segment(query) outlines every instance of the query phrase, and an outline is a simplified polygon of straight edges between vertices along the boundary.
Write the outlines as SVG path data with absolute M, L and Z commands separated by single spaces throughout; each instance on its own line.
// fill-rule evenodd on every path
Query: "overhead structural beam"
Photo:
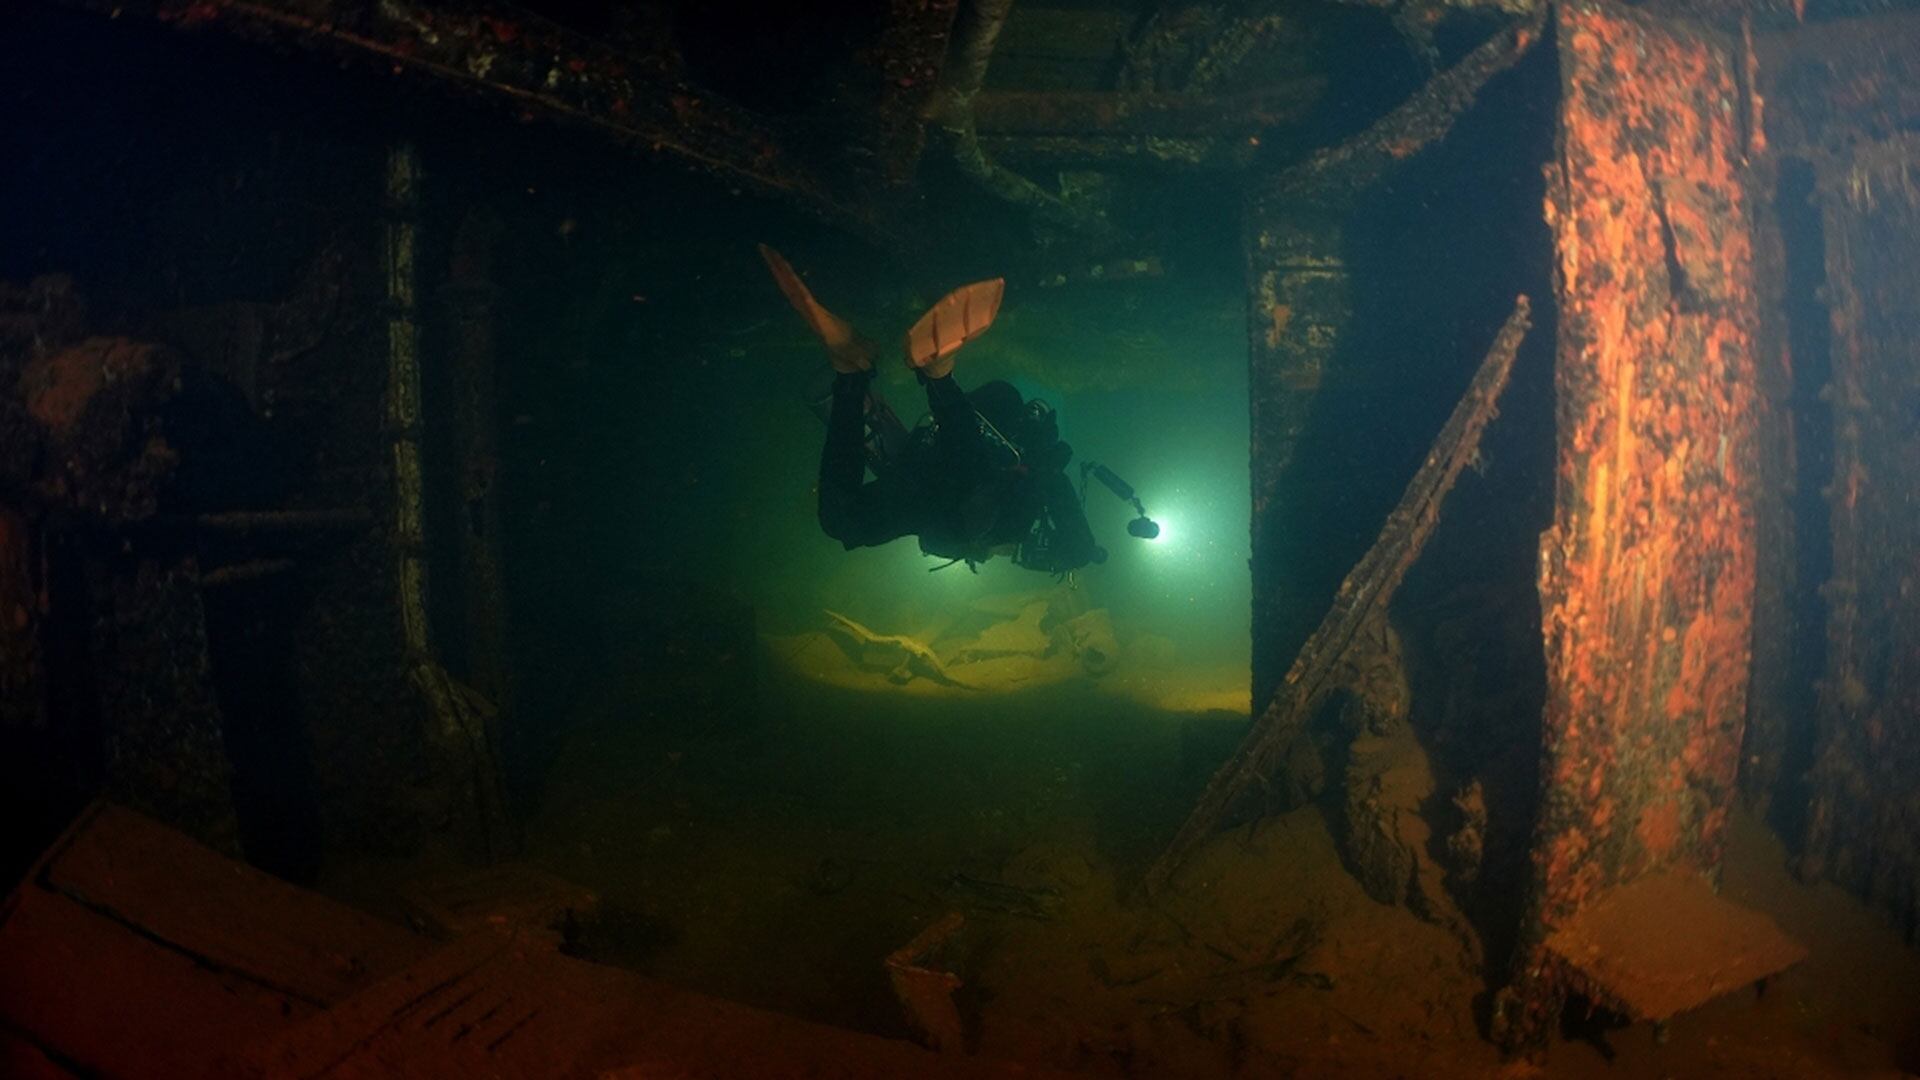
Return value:
M 1109 246 L 1120 240 L 1118 232 L 1103 215 L 1064 200 L 989 157 L 982 147 L 974 109 L 1000 33 L 1012 8 L 1013 0 L 975 0 L 962 14 L 956 25 L 954 45 L 939 92 L 929 106 L 933 120 L 960 171 L 991 195 L 1029 210 L 1035 219 Z
M 973 118 L 986 159 L 1006 165 L 1044 169 L 1139 167 L 1161 171 L 1242 170 L 1254 160 L 1262 134 L 1296 123 L 1312 108 L 1325 88 L 1324 78 L 1300 78 L 1245 94 L 982 91 L 973 99 Z
M 666 70 L 657 58 L 629 54 L 509 6 L 478 0 L 454 11 L 419 0 L 381 0 L 377 3 L 348 3 L 343 0 L 48 0 L 54 5 L 93 11 L 119 18 L 142 16 L 185 27 L 208 26 L 241 35 L 334 50 L 469 88 L 543 118 L 588 126 L 625 144 L 686 164 L 749 192 L 785 199 L 823 219 L 885 244 L 891 237 L 869 206 L 842 196 L 824 177 L 793 153 L 782 134 L 754 114 L 710 96 Z

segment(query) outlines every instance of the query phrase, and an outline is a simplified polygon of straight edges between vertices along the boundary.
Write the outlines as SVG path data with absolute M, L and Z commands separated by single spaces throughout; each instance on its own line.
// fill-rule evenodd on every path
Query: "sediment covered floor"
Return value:
M 1343 867 L 1321 810 L 1309 807 L 1217 837 L 1153 904 L 1133 901 L 1131 884 L 1242 726 L 1231 713 L 1178 715 L 1101 699 L 1071 687 L 998 698 L 993 706 L 829 688 L 771 677 L 761 691 L 780 705 L 737 727 L 647 722 L 636 704 L 609 697 L 561 755 L 528 838 L 532 860 L 601 894 L 602 914 L 579 934 L 582 953 L 720 996 L 900 1038 L 910 1033 L 882 966 L 883 957 L 950 910 L 967 916 L 950 956 L 965 983 L 958 996 L 978 1053 L 1107 1075 L 1485 1076 L 1507 1067 L 1482 1035 L 1487 984 L 1471 952 L 1441 928 L 1369 899 Z M 1835 888 L 1794 882 L 1778 840 L 1744 816 L 1734 830 L 1723 895 L 1766 913 L 1811 949 L 1811 959 L 1777 980 L 1762 999 L 1741 991 L 1675 1021 L 1667 1044 L 1656 1046 L 1651 1026 L 1571 1031 L 1552 1050 L 1552 1076 L 1792 1077 L 1898 1075 L 1920 1055 L 1920 960 L 1884 920 Z M 341 884 L 372 893 L 378 875 Z

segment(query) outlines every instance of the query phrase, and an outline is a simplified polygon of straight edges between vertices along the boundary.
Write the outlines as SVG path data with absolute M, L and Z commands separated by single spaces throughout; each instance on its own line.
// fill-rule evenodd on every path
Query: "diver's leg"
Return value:
M 871 370 L 840 374 L 835 378 L 819 472 L 818 516 L 824 533 L 850 547 L 872 546 L 912 532 L 903 501 L 888 496 L 892 489 L 865 482 L 865 402 L 872 375 Z
M 963 391 L 951 375 L 932 379 L 923 374 L 919 377 L 926 391 L 929 409 L 942 433 L 977 433 L 977 423 L 974 412 Z
M 943 459 L 952 466 L 965 470 L 973 470 L 983 467 L 991 458 L 992 445 L 983 431 L 978 414 L 964 392 L 952 377 L 928 378 L 923 374 L 921 378 L 926 390 L 929 407 L 937 426 L 936 444 Z

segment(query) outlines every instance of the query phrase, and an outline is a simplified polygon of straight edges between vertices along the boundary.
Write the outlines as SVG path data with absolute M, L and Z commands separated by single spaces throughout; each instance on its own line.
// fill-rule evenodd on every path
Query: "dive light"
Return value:
M 1136 538 L 1148 540 L 1157 538 L 1161 531 L 1160 525 L 1148 517 L 1141 502 L 1132 486 L 1105 466 L 1097 462 L 1087 461 L 1082 464 L 1082 474 L 1083 488 L 1088 475 L 1098 481 L 1123 501 L 1129 503 L 1137 515 L 1127 526 L 1128 534 Z

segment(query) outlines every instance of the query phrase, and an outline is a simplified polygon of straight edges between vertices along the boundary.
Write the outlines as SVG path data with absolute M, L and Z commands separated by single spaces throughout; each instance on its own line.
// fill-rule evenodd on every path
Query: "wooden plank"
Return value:
M 19 1033 L 0 1045 L 0 1064 L 52 1062 L 67 1071 L 104 1077 L 223 1076 L 365 1078 L 620 1076 L 764 1077 L 769 1075 L 962 1077 L 1047 1075 L 1038 1070 L 976 1059 L 943 1059 L 905 1043 L 827 1027 L 694 994 L 634 974 L 561 956 L 538 934 L 482 931 L 438 950 L 376 921 L 227 860 L 129 811 L 101 803 L 90 809 L 0 908 L 0 1030 Z M 309 999 L 348 989 L 359 991 L 328 1009 Z
M 1717 896 L 1702 876 L 1682 868 L 1673 868 L 1604 893 L 1549 939 L 1546 949 L 1577 974 L 1587 997 L 1638 1020 L 1661 1021 L 1785 970 L 1806 958 L 1807 950 L 1780 930 L 1770 917 Z
M 49 855 L 32 882 L 213 970 L 236 974 L 309 1005 L 324 1007 L 347 997 L 383 976 L 423 957 L 430 945 L 407 931 L 223 857 L 179 833 L 122 807 L 99 803 Z
M 549 937 L 557 936 L 566 919 L 585 917 L 597 907 L 598 897 L 591 891 L 525 864 L 507 863 L 485 868 L 413 881 L 401 888 L 401 896 L 413 913 L 446 938 L 457 938 L 488 927 L 519 929 Z
M 247 1053 L 240 1066 L 243 1073 L 262 1077 L 315 1078 L 485 1076 L 506 1080 L 571 1074 L 595 1041 L 595 1031 L 619 999 L 617 970 L 584 965 L 556 979 L 548 945 L 527 934 L 480 932 L 461 939 L 340 1006 Z
M 0 930 L 0 1021 L 78 1065 L 83 1073 L 105 1077 L 189 1077 L 209 1074 L 221 1053 L 271 1035 L 317 1011 L 313 1005 L 228 971 L 209 970 L 184 953 L 158 945 L 131 927 L 88 910 L 59 895 L 28 885 L 11 897 Z
M 80 1080 L 79 1076 L 34 1041 L 20 1033 L 0 1024 L 0 1075 L 13 1080 Z
M 909 1044 L 829 1027 L 692 993 L 641 976 L 564 957 L 530 934 L 483 931 L 463 939 L 332 1010 L 247 1051 L 240 1075 L 281 1080 L 424 1080 L 428 1078 L 482 1076 L 502 1080 L 564 1076 L 695 1076 L 719 1080 L 780 1076 L 837 1077 L 1045 1077 L 1047 1071 L 984 1059 L 938 1056 Z

